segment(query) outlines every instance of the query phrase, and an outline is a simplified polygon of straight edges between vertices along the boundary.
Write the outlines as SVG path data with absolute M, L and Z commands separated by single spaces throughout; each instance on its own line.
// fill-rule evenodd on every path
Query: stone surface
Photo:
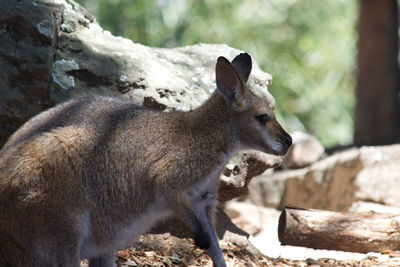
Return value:
M 250 203 L 240 202 L 234 200 L 227 202 L 224 206 L 224 210 L 231 219 L 233 223 L 248 233 L 253 236 L 257 236 L 261 231 L 268 230 L 273 231 L 276 235 L 276 241 L 278 241 L 277 234 L 278 220 L 281 212 L 276 209 L 264 207 Z
M 186 47 L 168 49 L 147 47 L 124 38 L 114 36 L 100 27 L 95 18 L 79 5 L 71 0 L 6 0 L 0 2 L 0 58 L 0 146 L 4 143 L 8 136 L 24 122 L 41 111 L 68 99 L 85 95 L 109 95 L 129 99 L 137 104 L 162 111 L 179 110 L 188 111 L 197 107 L 206 100 L 215 89 L 215 62 L 220 55 L 231 59 L 241 51 L 225 45 L 200 44 Z M 221 200 L 225 201 L 247 192 L 246 186 L 252 177 L 261 173 L 269 167 L 277 164 L 280 159 L 248 152 L 235 157 L 226 170 L 221 189 Z M 253 58 L 253 69 L 247 85 L 253 92 L 262 97 L 273 107 L 275 101 L 266 88 L 271 82 L 271 76 L 261 70 Z
M 391 145 L 391 146 L 355 148 L 335 154 L 302 169 L 278 171 L 272 174 L 255 177 L 249 185 L 249 194 L 246 201 L 262 206 L 282 208 L 287 205 L 292 205 L 300 207 L 341 211 L 348 211 L 356 202 L 377 203 L 396 207 L 400 207 L 400 195 L 397 191 L 400 187 L 400 145 Z
M 396 215 L 400 214 L 400 207 L 398 207 L 387 205 L 372 202 L 362 201 L 355 201 L 349 209 L 349 212 L 360 213 L 365 213 L 372 212 L 390 214 Z
M 274 168 L 280 165 L 282 161 L 282 157 L 270 155 L 260 152 L 252 150 L 247 151 L 241 152 L 230 161 L 221 177 L 221 181 L 219 191 L 219 199 L 221 202 L 225 202 L 234 198 L 249 194 L 248 193 L 248 185 L 252 179 L 254 177 L 263 173 L 268 169 Z
M 307 133 L 301 132 L 295 132 L 291 134 L 293 143 L 285 157 L 282 163 L 282 168 L 301 168 L 310 165 L 320 159 L 324 153 L 325 149 L 319 140 L 315 137 Z
M 357 175 L 354 185 L 360 189 L 356 191 L 355 198 L 358 200 L 377 203 L 399 207 L 400 207 L 400 196 L 399 192 L 400 184 L 400 145 L 392 145 L 394 146 L 374 147 L 364 147 L 360 149 L 360 159 L 365 167 Z
M 170 110 L 177 109 L 187 111 L 195 108 L 205 101 L 215 89 L 215 66 L 216 60 L 220 55 L 231 59 L 241 52 L 226 45 L 216 45 L 200 44 L 186 47 L 169 49 L 147 47 L 124 38 L 114 36 L 104 30 L 96 23 L 95 19 L 82 10 L 80 6 L 70 0 L 66 2 L 59 0 L 65 8 L 63 14 L 63 20 L 60 26 L 60 35 L 58 39 L 58 47 L 56 51 L 56 61 L 60 66 L 52 71 L 51 94 L 52 100 L 58 102 L 68 98 L 85 94 L 104 94 L 120 96 L 131 100 L 138 104 L 161 110 Z M 249 84 L 252 91 L 265 98 L 273 106 L 274 101 L 267 88 L 271 81 L 271 76 L 259 69 L 255 61 Z
M 27 119 L 43 110 L 48 108 L 54 104 L 49 97 L 48 90 L 51 79 L 52 68 L 57 46 L 58 25 L 60 21 L 62 8 L 57 6 L 43 4 L 39 2 L 29 1 L 0 1 L 0 115 L 0 147 L 4 144 L 8 136 L 18 128 Z

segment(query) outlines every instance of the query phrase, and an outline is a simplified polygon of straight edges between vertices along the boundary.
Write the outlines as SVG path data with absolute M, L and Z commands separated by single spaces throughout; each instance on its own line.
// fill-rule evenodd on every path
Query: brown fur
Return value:
M 239 149 L 252 148 L 275 154 L 284 154 L 290 145 L 290 139 L 273 117 L 273 111 L 259 98 L 244 87 L 250 72 L 247 54 L 241 54 L 231 63 L 219 59 L 217 66 L 217 90 L 206 103 L 194 111 L 162 113 L 143 109 L 129 102 L 107 97 L 84 98 L 67 102 L 40 114 L 26 123 L 11 137 L 0 152 L 0 266 L 79 266 L 79 259 L 90 258 L 90 266 L 111 266 L 113 252 L 120 246 L 127 245 L 144 230 L 144 225 L 174 213 L 185 219 L 191 227 L 198 245 L 207 248 L 216 266 L 225 266 L 212 225 L 213 216 L 219 175 L 230 156 Z M 271 119 L 263 126 L 255 117 L 261 114 L 268 114 Z

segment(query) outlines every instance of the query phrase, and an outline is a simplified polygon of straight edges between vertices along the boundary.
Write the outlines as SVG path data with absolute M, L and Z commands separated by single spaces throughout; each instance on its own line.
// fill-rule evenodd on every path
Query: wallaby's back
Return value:
M 115 98 L 96 96 L 98 97 L 84 97 L 66 102 L 39 114 L 28 121 L 12 135 L 2 149 L 2 155 L 10 147 L 15 146 L 22 142 L 32 138 L 45 132 L 49 132 L 57 128 L 70 126 L 75 127 L 87 127 L 108 130 L 102 132 L 98 130 L 98 133 L 109 133 L 121 119 L 121 115 L 125 114 L 132 113 L 143 108 L 132 103 Z

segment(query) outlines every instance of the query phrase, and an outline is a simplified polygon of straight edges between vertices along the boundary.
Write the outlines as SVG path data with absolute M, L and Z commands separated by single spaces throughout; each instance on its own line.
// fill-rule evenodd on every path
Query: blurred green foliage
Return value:
M 355 77 L 356 40 L 357 36 L 356 25 L 358 13 L 358 1 L 344 0 L 331 0 L 327 1 L 309 0 L 164 0 L 77 0 L 94 15 L 102 26 L 116 35 L 120 35 L 131 39 L 135 42 L 157 47 L 172 47 L 190 45 L 198 43 L 223 43 L 250 53 L 256 60 L 262 69 L 272 74 L 274 83 L 269 89 L 277 100 L 276 111 L 278 117 L 289 131 L 302 130 L 315 134 L 327 147 L 352 143 L 353 133 L 353 117 Z

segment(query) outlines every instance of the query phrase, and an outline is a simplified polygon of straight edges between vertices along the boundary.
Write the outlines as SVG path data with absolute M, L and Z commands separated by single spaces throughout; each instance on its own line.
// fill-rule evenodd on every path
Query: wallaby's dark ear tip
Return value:
M 231 64 L 235 69 L 238 73 L 241 79 L 246 83 L 250 74 L 252 67 L 252 60 L 249 54 L 246 53 L 242 53 L 238 55 L 232 60 Z
M 241 53 L 237 56 L 236 56 L 234 60 L 237 59 L 235 60 L 240 60 L 251 64 L 252 62 L 251 56 L 248 53 L 244 52 L 246 53 Z
M 252 60 L 250 55 L 247 53 L 241 53 L 235 57 L 232 61 L 232 63 L 234 63 L 246 65 L 246 66 L 251 68 L 252 64 Z

